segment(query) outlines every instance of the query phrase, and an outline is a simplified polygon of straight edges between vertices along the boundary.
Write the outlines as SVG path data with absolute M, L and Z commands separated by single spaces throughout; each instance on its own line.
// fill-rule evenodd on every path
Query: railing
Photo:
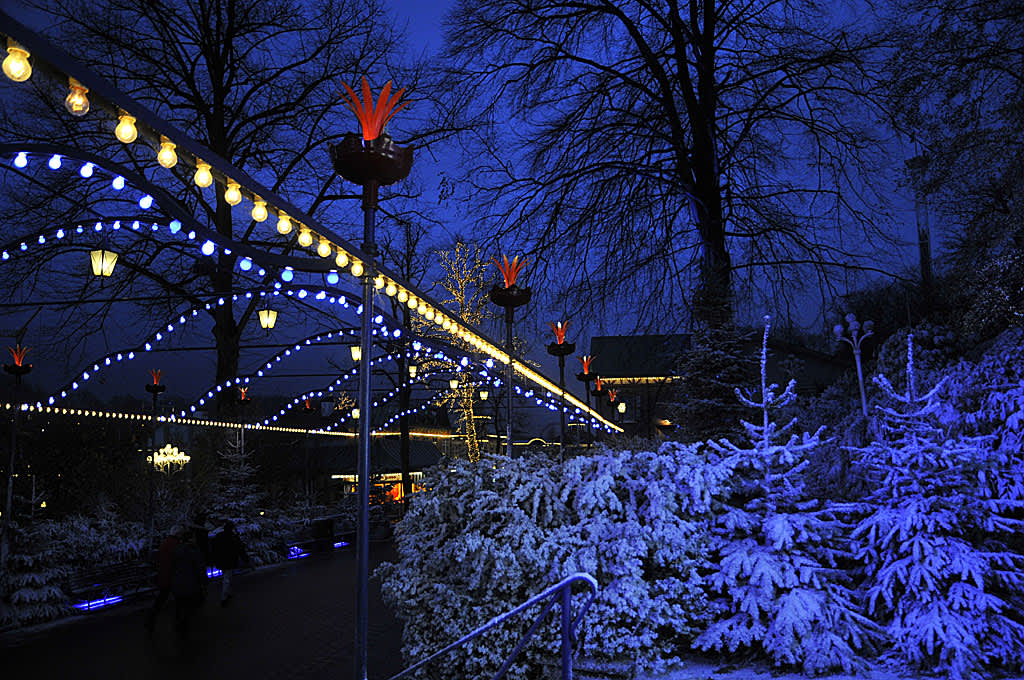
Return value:
M 532 638 L 556 603 L 560 602 L 561 640 L 561 680 L 568 680 L 572 679 L 573 647 L 576 630 L 597 595 L 597 581 L 587 573 L 576 573 L 566 578 L 511 610 L 499 615 L 453 643 L 393 676 L 388 680 L 397 680 L 406 676 L 437 658 L 463 645 L 467 642 L 498 626 L 527 609 L 547 600 L 545 605 L 533 623 L 501 665 L 491 680 L 499 680 L 504 677 L 516 657 Z M 586 583 L 590 590 L 589 596 L 574 619 L 572 616 L 571 607 L 572 585 L 578 582 Z

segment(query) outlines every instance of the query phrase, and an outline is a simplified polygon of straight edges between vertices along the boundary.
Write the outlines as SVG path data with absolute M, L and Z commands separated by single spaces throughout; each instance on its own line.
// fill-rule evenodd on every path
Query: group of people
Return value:
M 222 571 L 220 605 L 225 608 L 232 599 L 232 578 L 234 572 L 248 557 L 233 520 L 224 521 L 221 530 L 211 536 L 207 515 L 200 512 L 188 526 L 175 525 L 159 547 L 156 562 L 158 595 L 147 616 L 145 624 L 148 631 L 154 631 L 159 613 L 170 596 L 175 596 L 174 627 L 180 637 L 187 633 L 190 620 L 206 599 L 207 587 L 207 566 L 211 564 Z

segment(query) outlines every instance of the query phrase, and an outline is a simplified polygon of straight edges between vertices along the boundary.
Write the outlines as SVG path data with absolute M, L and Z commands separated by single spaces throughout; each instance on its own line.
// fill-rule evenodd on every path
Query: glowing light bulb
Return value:
M 352 264 L 351 268 L 351 272 L 353 276 L 358 277 L 362 276 L 364 272 L 364 268 L 361 262 L 356 261 Z
M 297 240 L 300 245 L 304 247 L 308 247 L 312 244 L 313 240 L 312 232 L 307 229 L 301 229 Z
M 69 92 L 65 100 L 65 107 L 68 112 L 75 116 L 82 116 L 88 113 L 90 105 L 87 95 L 88 89 L 79 82 L 73 78 L 69 78 Z
M 178 159 L 175 151 L 176 145 L 165 138 L 167 137 L 161 137 L 160 148 L 157 155 L 157 162 L 163 167 L 168 169 L 173 168 L 176 164 Z
M 215 250 L 215 244 L 211 241 L 207 240 L 202 244 L 201 248 L 201 252 L 205 255 L 209 256 L 213 254 Z
M 279 214 L 279 218 L 277 224 L 277 230 L 280 235 L 288 235 L 292 230 L 292 224 L 289 216 L 283 212 Z
M 144 195 L 139 199 L 138 204 L 140 208 L 145 210 L 150 208 L 153 203 L 153 197 L 149 195 Z
M 400 303 L 406 303 L 409 298 L 407 291 L 403 289 L 397 293 L 397 298 Z
M 53 170 L 58 170 L 61 166 L 61 156 L 58 154 L 54 154 L 48 162 L 48 167 Z
M 94 172 L 94 164 L 86 162 L 80 169 L 79 173 L 81 177 L 85 178 L 89 178 L 93 176 Z
M 258 198 L 254 199 L 254 205 L 252 209 L 251 216 L 254 221 L 258 222 L 262 222 L 266 220 L 268 216 L 268 212 L 266 206 L 266 202 Z
M 331 245 L 325 238 L 321 238 L 318 245 L 317 250 L 318 255 L 324 258 L 329 257 L 332 251 Z
M 385 282 L 383 276 L 379 275 L 373 280 L 375 289 L 379 290 L 385 288 Z
M 14 165 L 19 168 L 23 168 L 27 166 L 28 162 L 28 158 L 26 152 L 19 152 L 16 156 L 14 160 Z
M 3 61 L 2 68 L 6 76 L 15 82 L 23 82 L 31 76 L 32 70 L 29 60 L 30 53 L 19 45 L 13 40 L 8 37 L 7 46 L 8 55 Z
M 208 187 L 213 183 L 213 178 L 210 165 L 198 159 L 196 165 L 197 168 L 193 180 L 196 185 L 202 188 Z
M 121 176 L 116 176 L 112 182 L 112 189 L 119 191 L 124 188 L 125 184 L 125 179 Z
M 385 292 L 389 297 L 395 296 L 397 292 L 397 286 L 393 282 L 389 282 L 386 287 Z
M 240 186 L 237 182 L 229 180 L 227 183 L 227 187 L 224 194 L 224 198 L 227 203 L 232 206 L 236 205 L 241 202 L 242 198 L 240 190 Z
M 347 266 L 349 261 L 347 254 L 343 251 L 339 249 L 336 256 L 335 260 L 336 266 L 343 268 Z
M 121 114 L 117 125 L 114 132 L 117 139 L 121 142 L 127 144 L 136 140 L 138 133 L 135 124 L 136 118 L 128 114 Z

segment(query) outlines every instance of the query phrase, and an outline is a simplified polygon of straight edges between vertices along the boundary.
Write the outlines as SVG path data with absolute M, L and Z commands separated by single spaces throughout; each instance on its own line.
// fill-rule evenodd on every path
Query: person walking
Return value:
M 185 637 L 193 614 L 198 610 L 205 598 L 206 590 L 206 572 L 202 556 L 191 531 L 186 531 L 174 551 L 172 583 L 171 588 L 175 598 L 175 629 L 179 637 Z
M 222 531 L 212 537 L 211 542 L 211 553 L 215 566 L 222 571 L 221 607 L 226 607 L 233 595 L 232 590 L 232 579 L 234 570 L 244 561 L 248 560 L 244 545 L 239 536 L 234 522 L 228 518 L 224 523 Z
M 174 553 L 185 530 L 181 525 L 174 525 L 158 549 L 156 565 L 157 569 L 156 580 L 156 585 L 158 589 L 158 595 L 146 618 L 145 627 L 149 632 L 153 632 L 159 613 L 170 596 L 174 569 Z

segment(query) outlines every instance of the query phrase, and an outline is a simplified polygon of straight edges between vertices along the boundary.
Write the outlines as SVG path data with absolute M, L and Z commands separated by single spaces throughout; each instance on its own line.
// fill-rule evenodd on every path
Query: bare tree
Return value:
M 885 225 L 873 194 L 859 179 L 876 161 L 865 105 L 873 104 L 869 59 L 876 44 L 810 1 L 733 2 L 658 0 L 462 0 L 449 17 L 445 75 L 449 105 L 476 128 L 467 139 L 467 200 L 481 225 L 495 240 L 523 242 L 539 276 L 580 315 L 604 311 L 643 327 L 679 325 L 688 315 L 678 313 L 684 303 L 698 320 L 718 325 L 732 318 L 738 274 L 762 296 L 777 296 L 809 284 L 830 285 L 830 271 L 873 267 L 862 245 L 885 237 Z

